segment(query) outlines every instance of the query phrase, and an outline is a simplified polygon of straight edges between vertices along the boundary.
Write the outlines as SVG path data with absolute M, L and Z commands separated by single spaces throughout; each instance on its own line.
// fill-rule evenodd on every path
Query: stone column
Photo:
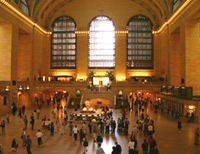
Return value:
M 1 72 L 0 75 L 0 80 L 3 81 L 10 81 L 11 79 L 11 55 L 12 45 L 11 47 L 12 41 L 12 25 L 10 24 L 5 23 L 1 23 L 0 26 L 0 57 L 1 64 L 0 67 Z
M 116 39 L 115 45 L 116 43 L 115 52 L 115 77 L 117 81 L 124 81 L 126 78 L 127 62 L 127 34 L 125 33 L 116 33 L 115 37 Z
M 76 69 L 77 71 L 76 75 L 77 79 L 82 79 L 86 80 L 88 75 L 88 59 L 89 43 L 89 38 L 88 33 L 80 33 L 82 34 L 77 34 L 77 52 L 76 67 L 77 65 Z
M 11 103 L 14 102 L 18 105 L 17 98 L 18 87 L 17 83 L 18 77 L 17 78 L 18 72 L 18 53 L 19 37 L 19 29 L 16 25 L 12 25 L 12 31 L 11 48 L 11 93 L 10 97 Z
M 169 57 L 170 75 L 169 73 L 170 77 L 170 85 L 176 86 L 180 86 L 181 84 L 181 57 L 180 59 L 181 55 L 181 53 L 180 49 L 181 51 L 180 36 L 180 29 L 179 29 L 175 31 L 170 34 L 170 37 L 169 42 L 170 40 L 169 47 L 169 55 L 170 59 Z
M 8 23 L 1 23 L 0 26 L 0 62 L 1 62 L 0 69 L 1 70 L 0 77 L 0 81 L 2 81 L 0 87 L 2 92 L 4 90 L 5 86 L 11 86 L 11 50 L 12 50 L 11 46 L 12 42 L 12 25 Z M 0 115 L 6 114 L 10 109 L 10 106 L 12 89 L 10 87 L 10 91 L 4 93 L 4 95 L 1 95 L 0 98 Z M 4 99 L 5 95 L 7 99 L 6 105 L 4 105 Z
M 192 20 L 185 23 L 185 31 L 184 29 L 185 37 L 185 43 L 184 41 L 185 49 L 184 47 L 185 53 L 185 86 L 189 87 L 193 87 L 193 95 L 200 95 L 200 68 L 200 49 L 199 36 L 200 32 L 199 23 L 196 21 Z

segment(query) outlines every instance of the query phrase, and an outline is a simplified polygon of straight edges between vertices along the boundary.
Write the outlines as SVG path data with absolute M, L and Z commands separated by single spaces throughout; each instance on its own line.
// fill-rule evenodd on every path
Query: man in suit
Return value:
M 116 154 L 121 154 L 122 150 L 121 146 L 117 143 L 119 142 L 115 142 L 116 145 L 115 150 Z

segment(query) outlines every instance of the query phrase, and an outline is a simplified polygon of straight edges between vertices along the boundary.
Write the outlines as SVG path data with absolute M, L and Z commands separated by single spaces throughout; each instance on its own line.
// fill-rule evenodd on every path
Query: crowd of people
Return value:
M 22 142 L 22 146 L 26 148 L 27 154 L 32 154 L 31 150 L 32 142 L 31 138 L 36 137 L 38 146 L 41 146 L 43 143 L 43 137 L 49 135 L 53 137 L 55 133 L 62 135 L 66 135 L 73 136 L 75 141 L 79 141 L 81 146 L 83 150 L 83 154 L 89 153 L 88 150 L 89 144 L 97 144 L 96 154 L 104 154 L 106 153 L 102 146 L 103 142 L 104 135 L 112 136 L 118 133 L 127 137 L 129 141 L 127 146 L 129 150 L 125 152 L 122 148 L 118 141 L 115 141 L 115 145 L 113 145 L 111 154 L 122 154 L 122 149 L 123 153 L 135 154 L 139 154 L 140 148 L 144 154 L 159 154 L 159 151 L 156 140 L 154 136 L 155 130 L 154 120 L 150 118 L 150 117 L 146 112 L 147 105 L 150 100 L 148 99 L 144 99 L 139 97 L 135 97 L 134 100 L 131 97 L 132 103 L 132 107 L 123 105 L 122 104 L 119 110 L 121 113 L 121 117 L 116 117 L 115 112 L 107 107 L 103 107 L 102 110 L 104 113 L 104 118 L 98 121 L 83 121 L 77 125 L 77 123 L 70 120 L 68 111 L 67 106 L 62 106 L 60 102 L 55 101 L 52 106 L 51 111 L 52 115 L 48 117 L 44 114 L 42 118 L 40 115 L 42 108 L 41 106 L 37 106 L 37 108 L 31 113 L 30 118 L 26 113 L 25 105 L 18 109 L 16 109 L 16 105 L 13 105 L 12 110 L 15 108 L 11 115 L 16 116 L 17 110 L 18 110 L 18 117 L 23 121 L 24 125 L 22 130 L 21 139 L 23 141 L 19 141 L 15 136 L 11 142 L 11 150 L 13 154 L 17 153 L 19 142 Z M 6 123 L 10 123 L 10 113 L 8 112 L 6 116 L 6 119 L 1 121 L 2 134 L 5 134 Z M 135 123 L 129 121 L 128 112 L 135 112 Z M 195 133 L 195 144 L 199 146 L 199 127 Z M 143 134 L 144 139 L 141 145 L 139 145 L 137 140 L 138 136 L 137 133 Z M 35 136 L 31 136 L 27 133 L 29 124 L 32 131 L 37 130 Z M 41 121 L 41 127 L 35 128 L 35 122 Z M 3 154 L 3 147 L 0 143 L 0 154 Z M 133 125 L 129 124 L 133 123 Z

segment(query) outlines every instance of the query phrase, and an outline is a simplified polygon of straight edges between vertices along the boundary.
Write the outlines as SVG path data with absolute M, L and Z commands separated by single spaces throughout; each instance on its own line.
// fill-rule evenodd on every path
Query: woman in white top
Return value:
M 36 134 L 38 142 L 39 147 L 42 143 L 42 137 L 43 135 L 41 131 L 40 132 L 40 128 Z
M 78 129 L 76 124 L 74 128 L 73 127 L 73 132 L 75 140 L 76 142 L 77 139 Z
M 129 154 L 133 152 L 134 150 L 135 143 L 132 138 L 128 145 L 129 150 Z
M 26 129 L 24 127 L 21 137 L 23 144 L 24 147 L 26 144 Z

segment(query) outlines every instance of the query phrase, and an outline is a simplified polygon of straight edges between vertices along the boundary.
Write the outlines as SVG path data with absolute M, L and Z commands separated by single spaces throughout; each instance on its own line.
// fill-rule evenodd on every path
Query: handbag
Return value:
M 18 147 L 17 143 L 14 148 L 17 149 Z

